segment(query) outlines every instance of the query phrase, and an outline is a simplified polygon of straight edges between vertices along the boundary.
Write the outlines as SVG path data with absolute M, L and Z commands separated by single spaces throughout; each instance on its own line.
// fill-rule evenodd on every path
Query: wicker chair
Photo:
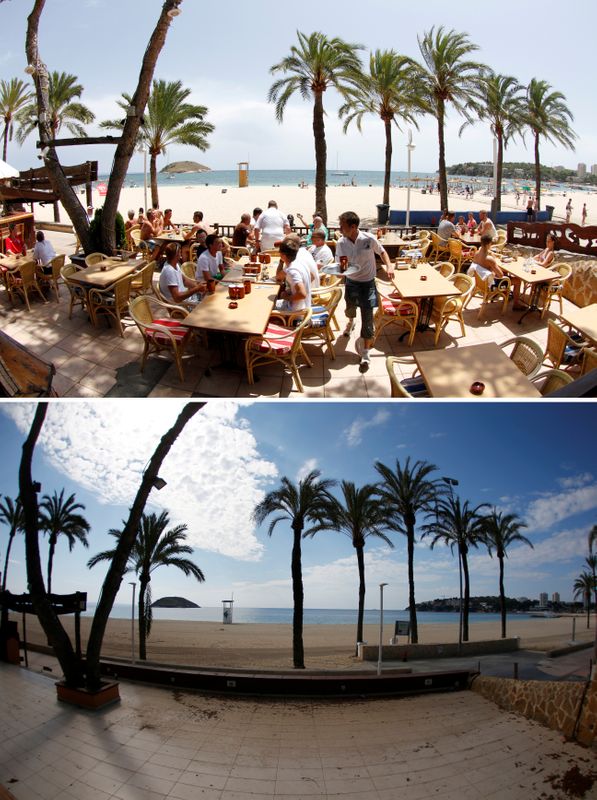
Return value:
M 236 260 L 240 259 L 243 256 L 251 256 L 251 251 L 245 246 L 237 246 L 231 245 L 230 247 L 232 256 Z
M 88 308 L 92 323 L 97 327 L 99 317 L 103 315 L 114 320 L 121 336 L 124 337 L 123 317 L 128 311 L 131 283 L 134 276 L 130 275 L 124 277 L 117 281 L 110 287 L 102 290 L 93 287 L 88 294 Z
M 428 397 L 429 395 L 424 382 L 421 376 L 403 379 L 401 379 L 396 375 L 395 366 L 399 363 L 412 363 L 398 357 L 392 356 L 386 357 L 386 368 L 390 380 L 391 392 L 391 396 L 395 398 L 404 398 L 413 399 L 419 397 Z
M 530 378 L 534 377 L 539 370 L 543 361 L 543 353 L 541 347 L 531 338 L 519 336 L 521 337 L 514 337 L 500 344 L 500 348 L 504 350 L 513 344 L 513 347 L 509 356 L 523 374 Z
M 434 346 L 438 345 L 439 340 L 441 333 L 445 328 L 449 321 L 459 321 L 461 328 L 462 336 L 465 337 L 466 333 L 463 316 L 463 312 L 469 301 L 474 288 L 474 280 L 469 276 L 458 272 L 449 279 L 455 286 L 460 291 L 460 295 L 446 298 L 438 298 L 434 303 L 431 315 L 431 319 L 435 324 L 435 331 Z
M 539 297 L 542 304 L 542 309 L 541 318 L 543 318 L 548 310 L 553 299 L 557 299 L 559 302 L 560 316 L 563 311 L 563 303 L 562 294 L 565 282 L 568 280 L 572 272 L 572 267 L 567 264 L 559 264 L 552 268 L 554 272 L 559 273 L 560 279 L 552 281 L 541 287 Z
M 38 267 L 37 281 L 42 288 L 46 287 L 54 290 L 56 297 L 56 301 L 60 302 L 59 287 L 59 281 L 61 277 L 61 271 L 65 263 L 65 255 L 63 254 L 54 257 L 50 262 L 51 272 L 45 273 L 42 267 Z
M 376 284 L 378 295 L 378 304 L 374 318 L 375 330 L 373 344 L 383 330 L 390 324 L 394 324 L 409 330 L 408 347 L 412 346 L 418 323 L 420 309 L 418 304 L 412 300 L 404 300 L 398 296 L 393 284 L 377 280 Z
M 153 289 L 153 277 L 156 267 L 156 261 L 151 261 L 134 274 L 131 282 L 130 291 L 132 297 L 135 297 L 139 295 L 151 293 Z
M 335 318 L 335 312 L 343 294 L 342 289 L 337 287 L 322 288 L 311 288 L 311 307 L 312 315 L 310 325 L 303 330 L 302 341 L 317 339 L 321 339 L 327 346 L 331 359 L 335 360 L 334 344 L 335 335 L 332 330 L 332 322 Z
M 493 287 L 475 271 L 474 277 L 475 283 L 475 287 L 474 294 L 481 296 L 482 300 L 477 317 L 480 319 L 486 306 L 499 298 L 502 302 L 501 314 L 505 313 L 508 304 L 509 296 L 511 289 L 511 282 L 509 278 L 505 276 L 497 281 L 497 285 Z
M 72 319 L 73 308 L 79 304 L 84 311 L 87 305 L 87 298 L 85 290 L 77 283 L 70 280 L 71 276 L 79 271 L 74 264 L 68 264 L 63 267 L 61 271 L 61 278 L 68 291 L 70 296 L 69 315 L 68 319 Z
M 37 276 L 37 268 L 34 260 L 24 259 L 16 269 L 6 271 L 6 285 L 10 302 L 14 306 L 14 296 L 19 294 L 29 311 L 31 311 L 29 299 L 30 293 L 36 292 L 45 304 L 47 301 L 38 283 Z
M 108 258 L 105 254 L 99 252 L 95 252 L 90 254 L 85 257 L 85 265 L 88 267 L 92 266 Z
M 507 245 L 507 233 L 502 229 L 497 229 L 497 240 L 492 244 L 491 249 L 497 252 L 501 253 Z
M 194 281 L 196 280 L 196 271 L 197 267 L 196 262 L 192 261 L 186 261 L 181 265 L 180 269 L 183 274 L 188 278 Z
M 578 365 L 582 356 L 582 352 L 587 343 L 575 340 L 564 330 L 551 319 L 548 322 L 548 332 L 546 348 L 543 361 L 548 361 L 554 369 L 559 369 L 562 364 L 565 369 Z
M 535 375 L 530 381 L 538 388 L 541 395 L 546 396 L 550 394 L 565 385 L 571 383 L 574 379 L 571 375 L 563 371 L 556 369 L 551 369 L 543 373 Z
M 455 271 L 455 266 L 449 262 L 441 262 L 433 266 L 443 277 L 448 278 L 452 277 Z
M 597 349 L 586 347 L 583 351 L 583 356 L 581 366 L 581 375 L 584 375 L 588 373 L 597 368 Z
M 303 357 L 309 367 L 313 365 L 304 349 L 302 343 L 302 333 L 309 325 L 312 312 L 310 308 L 304 312 L 304 317 L 298 326 L 292 329 L 270 322 L 265 333 L 257 336 L 250 336 L 245 343 L 245 355 L 248 383 L 254 385 L 254 368 L 267 363 L 279 363 L 290 369 L 298 391 L 303 392 L 304 388 L 300 377 L 296 360 L 299 355 Z
M 431 241 L 429 253 L 427 255 L 428 261 L 437 261 L 441 255 L 445 255 L 449 257 L 449 244 L 440 238 L 435 232 L 431 232 L 430 237 Z
M 460 272 L 465 264 L 470 263 L 477 250 L 476 248 L 465 248 L 460 240 L 452 238 L 448 240 L 449 257 L 449 261 L 455 266 L 456 272 Z
M 185 349 L 192 336 L 191 329 L 180 324 L 180 315 L 183 310 L 178 306 L 173 306 L 155 299 L 147 295 L 141 295 L 131 300 L 129 307 L 129 313 L 139 329 L 143 338 L 144 346 L 140 369 L 142 373 L 149 355 L 159 355 L 166 351 L 170 351 L 174 358 L 180 380 L 184 382 L 184 376 L 182 360 L 185 356 Z M 178 315 L 175 319 L 173 314 Z
M 141 227 L 138 225 L 134 225 L 125 232 L 125 236 L 126 246 L 129 251 L 135 252 L 138 248 L 138 242 L 140 241 L 140 237 Z

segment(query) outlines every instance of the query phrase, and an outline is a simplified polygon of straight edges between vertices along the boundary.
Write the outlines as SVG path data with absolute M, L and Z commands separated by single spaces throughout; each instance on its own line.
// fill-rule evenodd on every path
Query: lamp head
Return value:
M 158 490 L 159 490 L 163 489 L 167 484 L 167 482 L 163 479 L 158 476 L 157 475 L 153 482 L 152 486 Z

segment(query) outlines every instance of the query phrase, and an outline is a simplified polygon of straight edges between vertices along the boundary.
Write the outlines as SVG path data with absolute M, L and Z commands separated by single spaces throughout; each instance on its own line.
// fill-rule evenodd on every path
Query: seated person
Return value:
M 221 279 L 223 272 L 222 240 L 217 234 L 213 233 L 207 236 L 205 241 L 206 249 L 197 260 L 196 275 L 196 279 L 206 281 L 213 277 Z
M 492 220 L 487 216 L 487 211 L 483 210 L 479 212 L 480 222 L 476 229 L 476 232 L 479 236 L 490 235 L 494 243 L 497 239 L 497 231 Z
M 320 287 L 320 279 L 318 267 L 312 255 L 306 247 L 302 247 L 299 235 L 295 233 L 289 233 L 285 238 L 286 241 L 293 241 L 299 245 L 299 249 L 295 263 L 304 266 L 309 273 L 310 281 L 310 285 L 313 287 Z
M 323 232 L 319 231 L 314 231 L 312 235 L 313 245 L 308 249 L 317 265 L 318 270 L 334 262 L 334 256 L 331 250 L 327 244 Z
M 51 243 L 45 239 L 43 231 L 37 231 L 36 236 L 36 244 L 34 245 L 33 254 L 37 264 L 41 265 L 42 269 L 45 274 L 51 274 L 52 270 L 51 263 L 52 259 L 56 257 L 56 253 Z
M 456 238 L 460 238 L 454 223 L 455 216 L 454 212 L 445 212 L 445 217 L 440 221 L 437 232 L 438 237 L 446 244 L 451 237 Z
M 18 232 L 16 223 L 9 223 L 9 234 L 4 241 L 5 253 L 8 255 L 26 255 L 27 249 L 24 241 Z
M 468 270 L 468 274 L 472 276 L 476 272 L 482 279 L 487 281 L 488 285 L 492 285 L 495 281 L 504 277 L 504 273 L 500 265 L 495 257 L 490 251 L 492 243 L 492 237 L 488 235 L 481 236 L 481 244 L 473 258 L 471 265 Z
M 534 261 L 539 265 L 548 268 L 552 265 L 555 255 L 555 250 L 557 250 L 557 241 L 553 233 L 547 233 L 546 242 L 546 247 L 542 252 L 534 256 Z
M 472 234 L 475 232 L 477 225 L 473 212 L 468 211 L 468 218 L 466 224 L 469 233 Z
M 124 224 L 125 226 L 125 234 L 132 228 L 140 224 L 137 218 L 135 218 L 135 213 L 133 209 L 129 209 L 127 213 L 127 219 Z
M 184 236 L 185 240 L 190 241 L 196 241 L 199 233 L 202 231 L 207 235 L 212 232 L 209 228 L 203 221 L 203 212 L 199 211 L 195 211 L 193 215 L 193 224 L 190 230 L 185 233 Z
M 172 210 L 173 209 L 169 208 L 164 211 L 163 222 L 163 230 L 167 230 L 172 231 L 178 233 L 179 229 L 177 225 L 173 223 L 172 218 Z
M 147 212 L 147 216 L 142 224 L 140 238 L 146 243 L 152 253 L 159 244 L 153 238 L 159 235 L 162 231 L 159 221 L 156 217 L 153 209 L 151 209 Z
M 304 226 L 308 228 L 308 231 L 306 239 L 306 243 L 309 247 L 312 243 L 312 234 L 315 229 L 324 233 L 324 238 L 328 239 L 328 228 L 323 224 L 323 219 L 319 213 L 315 212 L 313 215 L 313 223 L 308 225 L 301 214 L 297 214 Z
M 467 225 L 465 221 L 464 216 L 460 215 L 456 227 L 458 232 L 461 236 L 465 236 L 468 231 Z
M 253 243 L 254 239 L 250 223 L 251 221 L 251 216 L 247 213 L 243 213 L 240 222 L 235 226 L 232 239 L 232 247 L 248 247 L 248 245 Z
M 137 224 L 141 227 L 146 218 L 144 208 L 140 206 L 138 213 Z
M 275 305 L 276 310 L 288 312 L 300 311 L 310 307 L 311 303 L 311 287 L 309 271 L 303 264 L 296 262 L 300 246 L 294 238 L 285 237 L 281 242 L 279 247 L 280 253 L 280 264 L 276 276 L 278 280 L 284 281 L 284 286 Z
M 159 286 L 161 294 L 169 301 L 179 304 L 186 300 L 190 302 L 197 302 L 202 298 L 197 295 L 203 295 L 207 289 L 204 282 L 193 281 L 182 273 L 178 264 L 178 245 L 174 242 L 169 242 L 165 249 L 166 260 L 159 279 Z
M 228 239 L 225 237 L 221 237 L 222 246 L 222 250 L 223 270 L 225 272 L 231 268 L 235 266 L 236 263 L 232 257 L 232 253 L 231 246 Z
M 154 221 L 159 224 L 161 230 L 163 230 L 164 224 L 164 216 L 163 212 L 159 209 L 159 205 L 156 201 L 152 205 L 152 209 L 154 213 Z

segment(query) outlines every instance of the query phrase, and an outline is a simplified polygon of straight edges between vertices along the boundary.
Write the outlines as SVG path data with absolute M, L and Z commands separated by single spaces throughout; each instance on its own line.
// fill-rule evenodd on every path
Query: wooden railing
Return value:
M 533 247 L 541 249 L 545 247 L 547 234 L 551 233 L 555 235 L 559 249 L 588 256 L 597 256 L 597 226 L 581 226 L 570 223 L 559 224 L 551 222 L 547 223 L 531 223 L 509 222 L 507 226 L 507 239 L 509 244 Z

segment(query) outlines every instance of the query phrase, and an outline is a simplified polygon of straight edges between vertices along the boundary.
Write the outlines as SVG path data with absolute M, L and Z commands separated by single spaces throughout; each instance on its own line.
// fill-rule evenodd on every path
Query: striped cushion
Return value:
M 290 352 L 295 338 L 295 334 L 282 326 L 270 323 L 267 328 L 262 340 L 255 340 L 251 343 L 251 347 L 262 352 L 273 352 L 277 354 L 285 354 Z M 280 337 L 285 337 L 283 338 L 270 339 L 269 337 Z
M 426 384 L 421 376 L 415 376 L 417 377 L 407 378 L 400 381 L 401 385 L 414 397 L 428 397 L 429 393 Z
M 382 310 L 385 315 L 393 316 L 397 314 L 404 315 L 412 315 L 413 311 L 410 306 L 402 305 L 397 306 L 387 298 L 381 297 Z
M 310 323 L 310 327 L 316 328 L 325 327 L 329 318 L 329 314 L 327 310 L 324 306 L 312 306 L 312 315 Z
M 156 325 L 160 325 L 168 328 L 173 337 L 178 341 L 182 341 L 188 333 L 188 328 L 181 326 L 179 322 L 175 320 L 167 318 L 168 319 L 157 319 L 152 322 Z M 157 342 L 169 342 L 170 340 L 168 336 L 163 332 L 149 328 L 146 331 L 147 336 L 153 339 Z

